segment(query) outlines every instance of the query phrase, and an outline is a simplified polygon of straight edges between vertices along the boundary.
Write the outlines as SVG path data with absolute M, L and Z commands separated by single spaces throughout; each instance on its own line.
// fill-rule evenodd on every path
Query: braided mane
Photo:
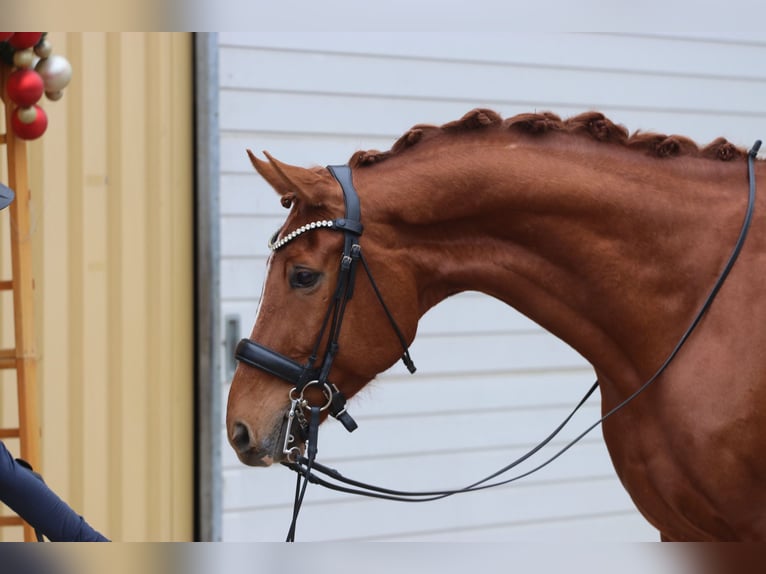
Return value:
M 734 145 L 721 136 L 702 148 L 688 137 L 638 131 L 632 134 L 623 126 L 614 123 L 599 112 L 589 111 L 564 120 L 552 112 L 521 114 L 505 119 L 490 109 L 474 109 L 459 119 L 440 126 L 421 124 L 414 126 L 398 139 L 389 151 L 357 151 L 348 162 L 353 167 L 365 166 L 381 162 L 421 142 L 430 140 L 440 135 L 486 130 L 502 130 L 539 136 L 554 132 L 583 135 L 599 141 L 634 149 L 658 158 L 686 155 L 726 161 L 747 157 L 747 151 Z

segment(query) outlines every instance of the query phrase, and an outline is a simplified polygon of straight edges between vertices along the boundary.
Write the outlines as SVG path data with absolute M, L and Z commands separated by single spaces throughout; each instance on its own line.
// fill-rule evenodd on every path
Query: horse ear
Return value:
M 248 148 L 247 152 L 252 163 L 257 172 L 282 196 L 282 204 L 288 207 L 295 200 L 303 201 L 306 205 L 321 206 L 321 185 L 322 177 L 317 173 L 311 170 L 286 164 L 277 160 L 267 152 L 263 152 L 269 161 L 260 160 Z

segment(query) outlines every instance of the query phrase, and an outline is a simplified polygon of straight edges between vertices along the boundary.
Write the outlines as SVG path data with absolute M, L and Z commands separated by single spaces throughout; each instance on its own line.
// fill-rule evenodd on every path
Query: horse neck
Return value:
M 461 291 L 480 291 L 504 301 L 574 347 L 601 371 L 619 373 L 631 368 L 639 377 L 652 372 L 692 317 L 721 266 L 736 236 L 747 196 L 743 169 L 697 158 L 653 159 L 631 150 L 604 148 L 598 145 L 544 149 L 539 145 L 466 147 L 440 154 L 425 154 L 417 163 L 391 160 L 387 170 L 377 169 L 378 184 L 384 186 L 372 208 L 388 212 L 381 219 L 394 228 L 380 232 L 387 251 L 400 253 L 417 286 L 421 314 L 446 297 Z

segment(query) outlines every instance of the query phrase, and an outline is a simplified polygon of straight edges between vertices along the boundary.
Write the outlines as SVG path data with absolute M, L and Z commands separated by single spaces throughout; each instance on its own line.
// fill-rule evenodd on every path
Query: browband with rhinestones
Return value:
M 322 220 L 320 221 L 312 222 L 302 226 L 299 228 L 291 232 L 282 238 L 277 240 L 278 232 L 272 237 L 268 244 L 268 246 L 271 251 L 275 251 L 282 247 L 307 231 L 320 228 L 331 228 L 335 225 L 333 220 Z

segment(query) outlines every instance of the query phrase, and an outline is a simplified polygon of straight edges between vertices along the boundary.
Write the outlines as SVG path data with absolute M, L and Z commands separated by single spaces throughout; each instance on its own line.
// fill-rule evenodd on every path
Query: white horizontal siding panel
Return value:
M 305 502 L 300 517 L 298 539 L 303 541 L 405 539 L 425 533 L 449 532 L 453 541 L 462 531 L 487 527 L 510 526 L 518 523 L 537 522 L 555 522 L 578 516 L 619 512 L 624 511 L 627 494 L 609 479 L 589 480 L 567 482 L 565 493 L 555 491 L 552 497 L 549 485 L 543 483 L 512 486 L 469 494 L 443 501 L 413 504 L 367 499 L 359 499 L 313 504 L 310 499 Z M 235 521 L 253 514 L 245 529 L 251 536 L 240 538 L 241 533 L 234 530 L 236 526 L 224 518 L 225 538 L 232 541 L 277 541 L 283 539 L 291 513 L 287 507 L 266 507 L 248 511 L 244 510 L 231 514 Z
M 244 131 L 233 131 L 225 134 L 221 144 L 221 168 L 225 178 L 227 174 L 245 174 L 259 180 L 263 181 L 256 173 L 245 151 L 250 148 L 260 159 L 265 159 L 262 152 L 267 151 L 276 158 L 291 164 L 307 167 L 321 165 L 345 163 L 356 150 L 363 149 L 389 149 L 398 134 L 391 131 L 382 136 L 371 134 L 324 134 L 320 132 L 313 134 L 301 132 L 298 125 L 298 131 L 291 133 L 275 133 L 262 130 Z M 274 196 L 274 191 L 268 188 Z M 243 208 L 247 211 L 246 204 Z
M 256 257 L 263 262 L 261 273 L 265 274 L 266 267 L 265 261 L 270 251 L 268 247 L 268 241 L 276 231 L 280 229 L 286 219 L 284 215 L 278 216 L 267 215 L 263 216 L 227 216 L 222 218 L 221 233 L 221 249 L 230 257 Z
M 237 217 L 250 216 L 259 217 L 268 216 L 281 217 L 284 221 L 288 212 L 281 206 L 278 194 L 252 168 L 249 160 L 245 159 L 246 165 L 245 173 L 223 174 L 221 180 L 220 210 L 223 221 L 232 216 Z
M 475 412 L 478 417 L 485 410 L 501 408 L 560 407 L 573 408 L 591 386 L 595 379 L 590 366 L 557 371 L 543 365 L 538 372 L 533 372 L 514 369 L 495 373 L 479 374 L 469 373 L 433 376 L 423 373 L 394 377 L 384 374 L 366 387 L 351 400 L 349 410 L 361 417 L 390 417 L 453 409 Z M 591 402 L 598 405 L 599 397 L 597 391 Z
M 531 65 L 554 72 L 562 68 L 594 69 L 660 74 L 736 77 L 764 79 L 762 46 L 748 41 L 735 42 L 729 41 L 721 42 L 675 37 L 617 35 L 613 34 L 517 33 L 453 33 L 445 43 L 443 34 L 423 32 L 343 32 L 323 33 L 319 32 L 289 33 L 280 32 L 259 34 L 223 33 L 219 39 L 225 55 L 228 48 L 287 50 L 401 59 L 406 58 L 418 60 L 426 67 L 430 60 L 449 62 L 472 62 Z
M 240 131 L 275 130 L 281 126 L 286 132 L 321 134 L 333 129 L 338 130 L 346 129 L 348 133 L 390 134 L 391 143 L 409 128 L 418 123 L 441 124 L 458 118 L 474 107 L 489 106 L 505 117 L 525 112 L 551 110 L 565 118 L 594 108 L 604 111 L 613 121 L 624 125 L 632 132 L 637 130 L 686 135 L 704 144 L 720 136 L 727 137 L 737 144 L 749 146 L 752 142 L 749 134 L 757 138 L 758 127 L 753 120 L 766 117 L 765 113 L 757 110 L 757 102 L 749 97 L 740 99 L 753 109 L 749 114 L 731 112 L 726 97 L 722 96 L 719 109 L 702 109 L 688 108 L 670 109 L 634 108 L 617 104 L 595 106 L 591 101 L 579 105 L 571 103 L 542 103 L 533 99 L 495 106 L 485 101 L 437 102 L 338 96 L 317 97 L 310 94 L 286 94 L 251 92 L 223 92 L 221 96 L 222 103 L 221 122 L 227 129 Z M 339 158 L 324 154 L 320 148 L 312 163 L 321 164 L 344 163 L 355 149 Z M 281 118 L 275 112 L 281 105 L 298 111 L 286 118 Z M 244 118 L 235 109 L 253 108 Z M 728 86 L 720 85 L 717 90 L 720 94 Z M 294 163 L 289 157 L 282 156 L 283 161 Z M 342 126 L 337 123 L 338 116 L 344 119 Z
M 220 263 L 221 285 L 221 297 L 223 301 L 250 299 L 259 297 L 262 291 L 265 265 L 265 258 L 253 259 L 240 259 L 228 257 L 222 259 Z
M 581 356 L 564 343 L 544 332 L 532 332 L 523 334 L 510 333 L 501 337 L 489 335 L 477 334 L 467 338 L 453 337 L 448 334 L 417 338 L 411 347 L 412 357 L 418 356 L 418 368 L 424 372 L 433 374 L 471 371 L 476 372 L 491 372 L 510 368 L 523 369 L 530 369 L 543 364 L 548 368 L 568 368 L 577 367 L 583 364 Z
M 455 335 L 483 333 L 490 334 L 528 333 L 541 330 L 538 325 L 503 302 L 490 296 L 475 292 L 467 292 L 452 296 L 429 310 L 421 319 L 418 326 L 418 337 L 442 333 Z
M 490 102 L 473 100 L 441 102 L 387 98 L 372 95 L 363 97 L 336 95 L 325 95 L 321 97 L 311 93 L 290 93 L 251 91 L 225 91 L 220 94 L 221 104 L 220 120 L 222 129 L 234 132 L 278 131 L 316 135 L 333 132 L 345 135 L 364 134 L 396 138 L 416 123 L 443 123 L 444 118 L 457 119 L 468 110 L 481 105 L 487 106 Z M 321 164 L 333 162 L 320 157 L 313 160 Z M 284 109 L 291 110 L 290 114 L 274 113 Z M 343 118 L 342 124 L 336 118 Z M 284 161 L 292 162 L 285 157 Z
M 634 511 L 617 510 L 612 512 L 592 513 L 579 513 L 569 517 L 560 516 L 553 520 L 538 520 L 518 521 L 511 524 L 482 524 L 475 528 L 460 528 L 459 532 L 444 530 L 409 534 L 405 537 L 390 537 L 388 541 L 402 541 L 426 543 L 453 542 L 458 534 L 462 543 L 522 541 L 538 542 L 543 540 L 550 541 L 564 541 L 568 544 L 583 542 L 597 542 L 601 544 L 612 542 L 624 543 L 647 542 L 657 542 L 659 538 L 656 530 Z M 534 561 L 535 568 L 540 568 L 540 559 Z
M 752 99 L 727 99 L 725 108 L 731 113 L 760 114 L 764 108 L 757 103 L 766 99 L 766 74 L 757 79 L 729 76 L 655 75 L 617 69 L 600 70 L 559 66 L 553 74 L 550 68 L 524 65 L 450 61 L 430 61 L 426 67 L 421 61 L 406 59 L 372 59 L 363 55 L 281 51 L 269 49 L 228 50 L 221 62 L 222 84 L 245 96 L 251 91 L 285 94 L 300 92 L 322 97 L 343 95 L 353 97 L 433 101 L 484 102 L 489 105 L 501 105 L 520 97 L 519 86 L 524 86 L 524 100 L 546 106 L 568 106 L 583 103 L 599 109 L 617 100 L 623 106 L 641 109 L 671 109 L 716 110 L 723 107 L 717 87 L 724 83 L 735 92 L 750 91 Z M 284 74 L 283 70 L 295 69 L 305 65 L 301 74 Z

